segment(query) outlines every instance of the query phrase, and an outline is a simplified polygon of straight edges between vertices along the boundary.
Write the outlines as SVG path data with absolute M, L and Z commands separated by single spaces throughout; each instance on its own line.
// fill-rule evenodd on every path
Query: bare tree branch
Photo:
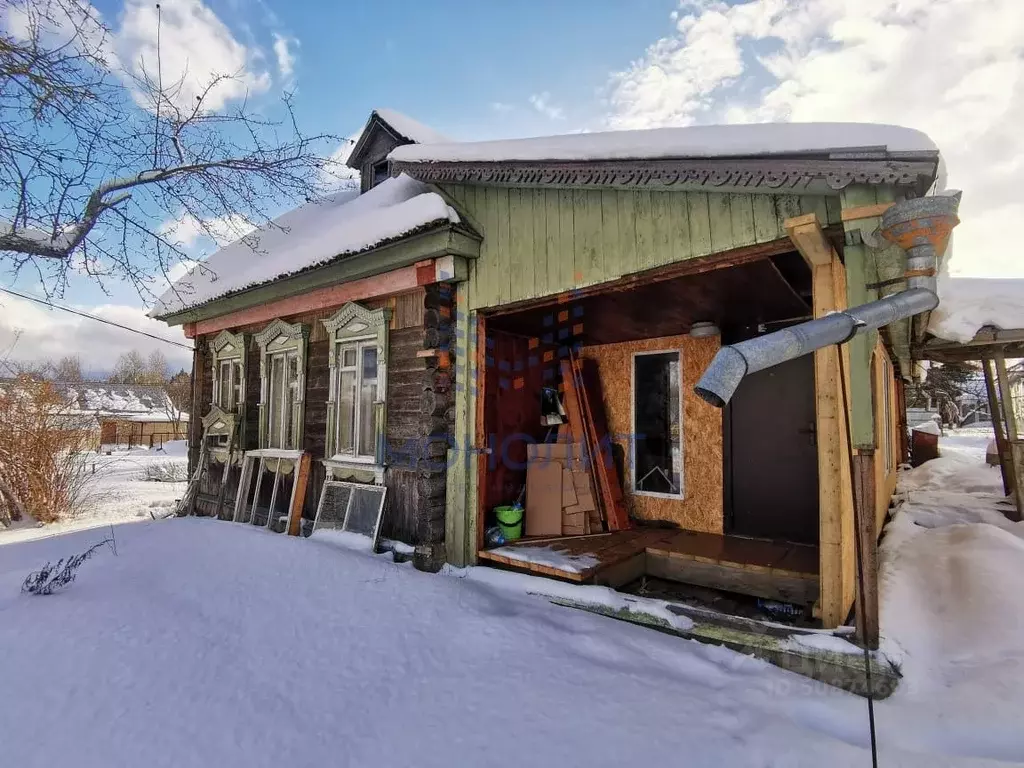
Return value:
M 0 30 L 0 261 L 16 273 L 27 266 L 38 272 L 48 294 L 59 295 L 72 272 L 86 274 L 101 282 L 107 278 L 127 280 L 144 293 L 189 254 L 173 233 L 173 224 L 187 218 L 213 239 L 220 222 L 240 222 L 245 229 L 264 226 L 285 207 L 323 195 L 328 152 L 341 140 L 329 135 L 306 136 L 298 127 L 289 93 L 266 115 L 253 110 L 247 98 L 225 106 L 219 93 L 244 81 L 244 72 L 215 74 L 198 93 L 184 87 L 185 72 L 168 79 L 161 71 L 159 53 L 153 74 L 145 66 L 129 68 L 111 52 L 110 33 L 89 4 L 75 0 L 0 0 L 0 17 L 20 20 Z

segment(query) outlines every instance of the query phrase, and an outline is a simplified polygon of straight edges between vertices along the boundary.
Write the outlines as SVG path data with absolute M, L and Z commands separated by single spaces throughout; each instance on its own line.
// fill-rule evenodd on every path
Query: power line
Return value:
M 57 309 L 127 331 L 159 341 L 193 351 L 193 347 L 130 327 L 89 313 L 53 303 L 45 299 L 22 293 L 0 286 L 1 291 L 20 298 L 38 303 L 52 309 Z

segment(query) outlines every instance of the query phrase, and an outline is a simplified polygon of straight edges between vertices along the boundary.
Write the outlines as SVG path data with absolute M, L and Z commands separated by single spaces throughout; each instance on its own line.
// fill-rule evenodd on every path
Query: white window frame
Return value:
M 383 442 L 386 428 L 387 372 L 388 341 L 391 312 L 388 308 L 370 309 L 350 301 L 329 318 L 322 321 L 329 335 L 329 359 L 330 369 L 326 447 L 327 461 L 342 465 L 382 468 L 384 460 Z M 342 454 L 338 448 L 340 395 L 339 388 L 343 360 L 340 351 L 344 346 L 357 345 L 357 381 L 356 396 L 357 410 L 361 369 L 360 348 L 375 343 L 377 351 L 377 398 L 374 404 L 374 455 Z M 360 420 L 357 412 L 355 445 L 358 452 Z
M 244 334 L 234 334 L 223 330 L 211 343 L 211 362 L 213 378 L 211 405 L 216 406 L 226 413 L 235 413 L 239 415 L 246 398 L 246 339 Z M 230 403 L 224 404 L 221 400 L 221 388 L 222 368 L 223 364 L 231 364 L 230 370 L 233 378 L 236 364 L 240 379 L 237 383 L 232 380 L 229 392 Z
M 259 406 L 259 445 L 261 449 L 270 448 L 271 419 L 284 417 L 281 409 L 275 410 L 271 401 L 271 379 L 273 359 L 284 358 L 284 385 L 282 395 L 290 390 L 295 394 L 290 406 L 290 417 L 294 425 L 295 443 L 294 447 L 278 446 L 274 448 L 289 450 L 301 450 L 304 436 L 304 401 L 307 346 L 309 329 L 307 325 L 287 323 L 276 318 L 262 331 L 254 336 L 261 349 L 260 371 L 261 375 L 261 394 Z M 291 359 L 297 359 L 298 373 L 295 383 L 288 384 L 288 364 Z M 282 438 L 286 437 L 286 422 L 282 427 Z
M 630 485 L 629 490 L 632 495 L 666 499 L 681 500 L 685 498 L 685 406 L 683 372 L 683 351 L 677 348 L 662 349 L 633 352 L 630 359 L 630 406 L 631 424 L 629 462 Z M 636 412 L 636 358 L 646 356 L 672 354 L 677 356 L 679 367 L 679 384 L 677 393 L 679 400 L 680 479 L 679 484 L 679 492 L 675 494 L 638 490 L 636 486 L 638 482 L 636 464 L 637 443 Z
M 333 384 L 337 395 L 334 405 L 335 410 L 334 429 L 334 455 L 347 461 L 377 463 L 377 431 L 374 427 L 374 448 L 372 454 L 360 454 L 359 447 L 362 436 L 362 401 L 360 395 L 363 382 L 362 351 L 369 348 L 377 352 L 377 340 L 375 336 L 359 337 L 334 341 L 337 360 Z M 340 434 L 341 428 L 340 411 L 341 377 L 345 371 L 354 371 L 356 375 L 355 386 L 354 411 L 353 448 L 351 454 L 342 450 L 340 444 Z M 346 349 L 354 349 L 356 356 L 355 364 L 351 366 L 344 366 L 344 353 Z M 380 372 L 378 359 L 377 382 L 378 394 L 380 390 Z M 372 407 L 376 411 L 381 399 L 378 395 Z

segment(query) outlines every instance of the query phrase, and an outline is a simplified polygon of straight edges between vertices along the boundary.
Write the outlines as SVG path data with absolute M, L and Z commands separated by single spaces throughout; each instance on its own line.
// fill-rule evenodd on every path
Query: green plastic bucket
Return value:
M 506 506 L 499 506 L 494 509 L 498 524 L 506 541 L 511 541 L 519 539 L 522 535 L 523 515 L 524 511 L 522 507 L 518 505 L 510 505 Z

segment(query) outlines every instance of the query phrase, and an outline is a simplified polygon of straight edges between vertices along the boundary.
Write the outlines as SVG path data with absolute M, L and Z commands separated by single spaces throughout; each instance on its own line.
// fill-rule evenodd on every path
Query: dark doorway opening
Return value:
M 725 413 L 725 494 L 726 532 L 735 535 L 817 544 L 819 534 L 818 483 L 813 356 L 808 355 L 745 377 Z

